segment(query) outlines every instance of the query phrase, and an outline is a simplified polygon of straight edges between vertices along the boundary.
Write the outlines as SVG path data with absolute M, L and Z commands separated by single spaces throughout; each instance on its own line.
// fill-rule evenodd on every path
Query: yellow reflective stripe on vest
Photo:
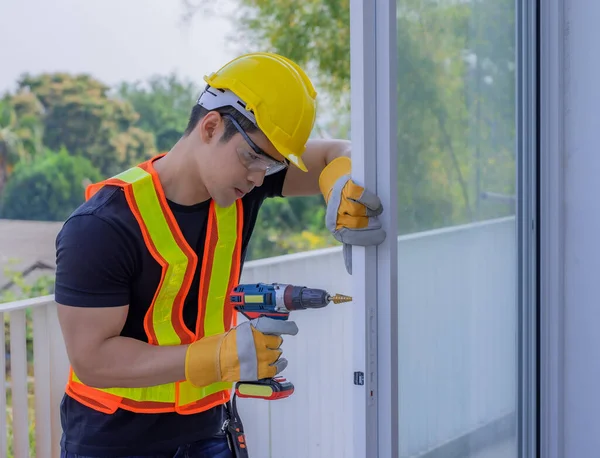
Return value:
M 226 209 L 214 204 L 216 226 L 218 233 L 218 240 L 214 252 L 210 283 L 205 306 L 204 335 L 209 336 L 224 332 L 224 311 L 225 301 L 228 291 L 233 259 L 233 255 L 237 238 L 238 216 L 236 203 Z M 233 384 L 223 382 L 199 388 L 186 381 L 180 384 L 179 399 L 179 404 L 187 404 L 199 398 L 224 390 L 230 389 Z
M 151 174 L 138 167 L 134 167 L 115 177 L 131 184 L 137 206 L 148 232 L 150 238 L 160 256 L 165 260 L 167 267 L 163 283 L 154 304 L 152 319 L 158 345 L 176 345 L 181 344 L 181 339 L 173 327 L 171 317 L 173 304 L 177 295 L 183 284 L 188 263 L 188 259 L 175 240 L 164 214 L 155 190 Z
M 232 383 L 224 382 L 220 382 L 209 385 L 205 387 L 196 387 L 186 381 L 179 383 L 179 394 L 178 405 L 184 405 L 192 403 L 202 398 L 221 391 L 232 389 Z
M 215 211 L 216 225 L 218 232 L 218 241 L 214 254 L 212 272 L 210 283 L 205 306 L 204 335 L 208 336 L 225 332 L 223 313 L 224 305 L 224 301 L 228 293 L 227 289 L 229 284 L 234 252 L 237 236 L 237 208 L 235 204 L 227 208 L 221 208 L 215 204 Z
M 175 384 L 164 384 L 155 386 L 136 388 L 110 388 L 102 389 L 100 390 L 109 393 L 139 402 L 144 401 L 171 402 L 175 402 Z

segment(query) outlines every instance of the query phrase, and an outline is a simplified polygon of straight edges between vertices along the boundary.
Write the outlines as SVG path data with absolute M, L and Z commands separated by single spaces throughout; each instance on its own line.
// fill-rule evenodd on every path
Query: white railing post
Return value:
M 11 382 L 13 441 L 14 458 L 29 458 L 29 439 L 28 396 L 27 361 L 26 336 L 26 309 L 20 309 L 10 312 L 10 366 Z
M 52 449 L 53 453 L 52 458 L 59 458 L 60 446 L 60 441 L 62 433 L 62 429 L 60 421 L 60 404 L 65 392 L 65 388 L 69 373 L 69 362 L 57 314 L 57 306 L 54 301 L 48 305 L 47 310 L 48 328 L 50 332 L 49 338 L 50 358 L 51 363 L 50 368 L 50 406 L 52 445 Z
M 51 357 L 49 335 L 48 306 L 43 307 L 37 307 L 33 309 L 34 382 L 35 402 L 35 418 L 36 458 L 52 458 L 52 444 L 51 439 L 52 421 L 50 401 L 51 397 L 50 387 L 51 381 Z

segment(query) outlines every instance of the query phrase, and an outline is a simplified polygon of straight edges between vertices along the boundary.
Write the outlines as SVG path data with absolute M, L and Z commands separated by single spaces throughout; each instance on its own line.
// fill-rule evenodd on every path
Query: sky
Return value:
M 17 78 L 24 72 L 33 73 L 62 71 L 75 73 L 86 72 L 111 86 L 121 81 L 144 80 L 154 74 L 166 74 L 174 72 L 201 85 L 204 75 L 219 68 L 240 52 L 237 44 L 227 38 L 234 29 L 227 15 L 235 0 L 218 0 L 214 14 L 197 14 L 188 25 L 182 24 L 183 6 L 180 0 L 0 0 L 0 93 L 14 89 Z

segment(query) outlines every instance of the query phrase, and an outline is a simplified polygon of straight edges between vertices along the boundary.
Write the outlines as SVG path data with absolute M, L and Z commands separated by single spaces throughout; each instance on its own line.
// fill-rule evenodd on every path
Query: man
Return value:
M 293 335 L 298 331 L 294 323 L 263 319 L 237 324 L 236 313 L 227 307 L 222 297 L 238 282 L 244 256 L 261 205 L 266 197 L 323 194 L 328 204 L 327 224 L 336 238 L 345 243 L 366 245 L 380 243 L 385 236 L 376 218 L 382 208 L 377 198 L 350 180 L 349 142 L 343 141 L 308 141 L 315 119 L 316 93 L 308 77 L 294 62 L 276 54 L 257 53 L 238 57 L 205 79 L 208 85 L 193 108 L 186 132 L 171 150 L 86 190 L 86 202 L 69 217 L 57 238 L 56 302 L 71 369 L 61 408 L 63 457 L 232 457 L 223 428 L 227 413 L 226 406 L 233 381 L 273 377 L 288 365 L 281 352 L 282 335 Z M 349 267 L 349 251 L 344 253 Z

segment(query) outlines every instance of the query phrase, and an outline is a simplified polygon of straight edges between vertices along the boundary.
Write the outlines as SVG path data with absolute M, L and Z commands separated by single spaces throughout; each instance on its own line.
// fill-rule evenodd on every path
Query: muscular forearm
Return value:
M 120 387 L 144 387 L 185 380 L 185 360 L 187 345 L 171 346 L 157 346 L 127 337 L 115 336 L 104 341 L 79 361 L 73 361 L 73 367 L 79 378 L 86 384 L 97 388 Z
M 337 140 L 336 142 L 331 144 L 329 148 L 326 150 L 325 157 L 325 166 L 331 162 L 335 159 L 339 157 L 351 157 L 351 145 L 350 141 L 344 140 Z
M 351 157 L 351 143 L 346 140 L 335 140 L 315 139 L 309 141 L 305 152 L 302 157 L 308 169 L 308 172 L 304 172 L 299 169 L 291 166 L 287 172 L 282 191 L 282 196 L 304 196 L 315 195 L 319 193 L 319 178 L 324 168 L 334 160 L 341 157 Z

